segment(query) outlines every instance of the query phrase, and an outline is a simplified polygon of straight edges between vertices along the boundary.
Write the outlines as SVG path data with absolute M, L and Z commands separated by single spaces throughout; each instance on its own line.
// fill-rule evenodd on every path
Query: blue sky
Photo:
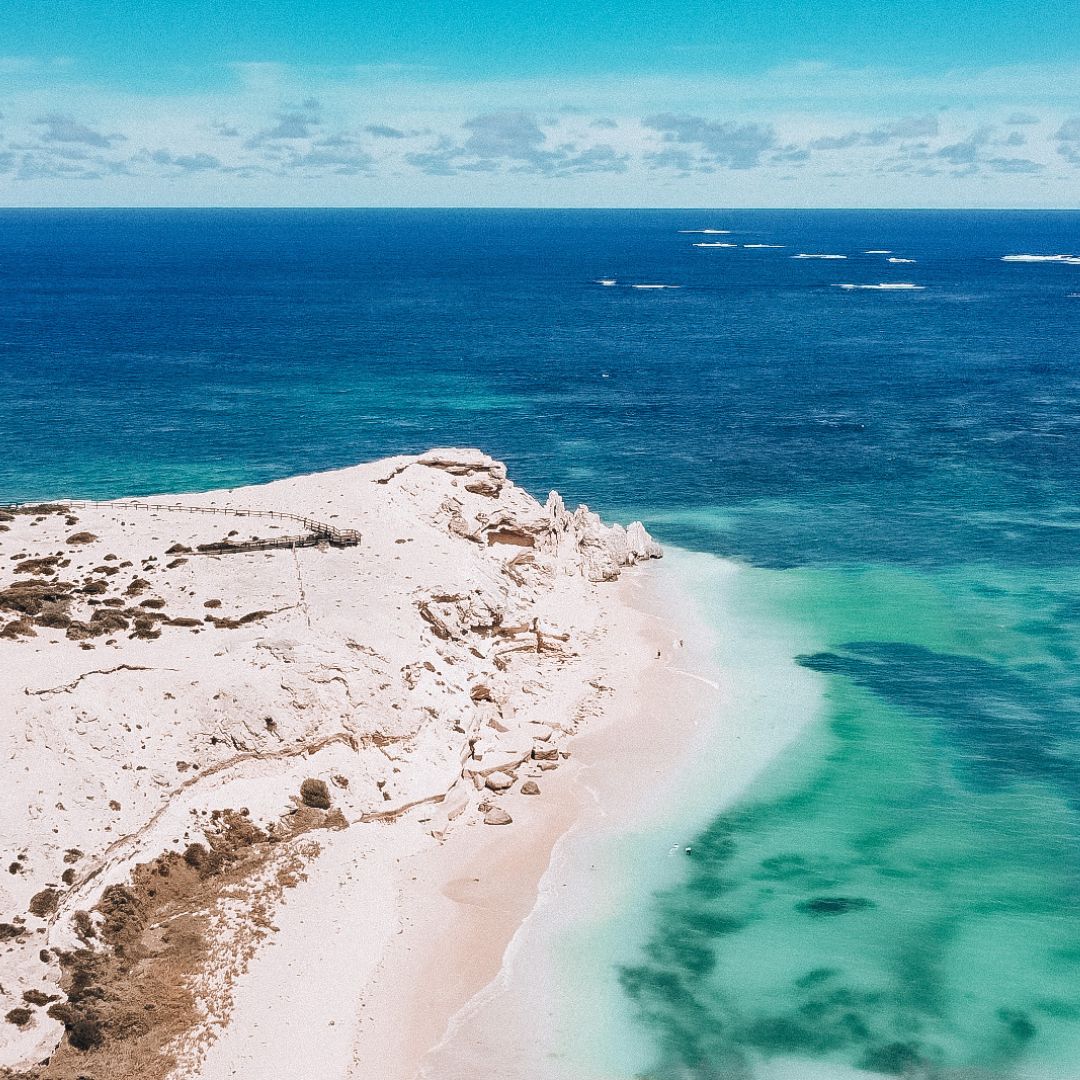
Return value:
M 408 4 L 307 0 L 236 3 L 232 0 L 7 0 L 0 40 L 0 202 L 6 205 L 422 205 L 1076 206 L 1080 189 L 1080 2 L 1052 0 L 1038 6 L 1000 0 L 851 0 L 839 2 L 660 0 L 650 4 L 558 0 Z

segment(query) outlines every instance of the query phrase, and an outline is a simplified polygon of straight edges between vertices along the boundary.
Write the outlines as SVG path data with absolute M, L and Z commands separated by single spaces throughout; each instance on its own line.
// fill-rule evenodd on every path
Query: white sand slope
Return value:
M 554 494 L 544 507 L 505 479 L 505 468 L 477 450 L 444 450 L 246 488 L 148 500 L 162 509 L 103 504 L 6 517 L 0 535 L 0 748 L 5 762 L 0 818 L 10 870 L 0 880 L 0 1016 L 16 1010 L 17 1021 L 0 1022 L 0 1066 L 24 1068 L 49 1058 L 65 1030 L 36 1000 L 62 993 L 57 951 L 95 943 L 74 913 L 92 911 L 105 889 L 164 852 L 182 851 L 214 829 L 211 812 L 244 809 L 255 824 L 276 827 L 298 809 L 300 784 L 310 777 L 325 782 L 341 827 L 279 846 L 295 863 L 247 889 L 242 881 L 208 900 L 217 939 L 213 964 L 192 977 L 203 1021 L 173 1045 L 180 1077 L 403 1076 L 440 1034 L 439 1026 L 497 969 L 503 946 L 531 905 L 553 842 L 574 811 L 558 799 L 557 768 L 567 760 L 569 734 L 606 711 L 616 683 L 625 691 L 651 652 L 613 582 L 623 567 L 660 553 L 641 526 L 608 529 L 584 508 L 570 515 Z M 489 944 L 449 973 L 445 1000 L 395 1024 L 388 970 L 408 978 L 410 950 L 422 951 L 416 924 L 449 925 L 465 908 L 480 911 L 478 931 Z M 289 522 L 167 510 L 163 506 L 288 511 L 362 533 L 362 544 L 200 555 L 197 545 L 297 532 Z M 513 882 L 458 881 L 453 863 L 466 855 L 493 867 L 516 859 Z

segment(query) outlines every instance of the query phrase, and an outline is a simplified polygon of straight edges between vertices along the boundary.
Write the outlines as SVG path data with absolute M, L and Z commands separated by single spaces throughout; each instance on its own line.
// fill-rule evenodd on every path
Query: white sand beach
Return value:
M 67 504 L 4 515 L 0 537 L 0 728 L 7 778 L 0 797 L 10 869 L 0 880 L 1 1067 L 33 1077 L 414 1077 L 459 1010 L 499 973 L 508 944 L 532 909 L 555 842 L 576 822 L 589 791 L 577 757 L 579 732 L 604 739 L 613 764 L 634 761 L 627 778 L 653 771 L 673 733 L 635 707 L 644 680 L 671 679 L 675 634 L 634 599 L 646 585 L 630 567 L 660 553 L 641 526 L 607 528 L 585 509 L 569 514 L 554 494 L 544 507 L 505 478 L 505 468 L 478 451 L 443 450 L 253 487 L 111 504 Z M 265 542 L 312 527 L 271 517 L 226 515 L 225 509 L 300 515 L 362 536 L 353 546 L 266 547 Z M 261 550 L 222 550 L 256 537 Z

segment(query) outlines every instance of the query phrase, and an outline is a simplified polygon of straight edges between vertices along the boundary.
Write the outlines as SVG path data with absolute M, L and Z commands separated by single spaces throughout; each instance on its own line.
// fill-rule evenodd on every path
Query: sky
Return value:
M 0 206 L 430 206 L 1075 207 L 1080 205 L 1080 0 L 846 0 L 623 0 L 436 0 L 408 3 L 387 0 L 6 0 L 0 35 Z

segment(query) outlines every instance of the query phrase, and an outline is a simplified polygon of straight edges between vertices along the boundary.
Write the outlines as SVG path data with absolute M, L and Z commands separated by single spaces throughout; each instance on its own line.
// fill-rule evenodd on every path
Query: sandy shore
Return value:
M 536 902 L 504 951 L 496 975 L 453 1015 L 438 1043 L 422 1055 L 420 1075 L 425 1080 L 465 1080 L 480 1073 L 515 1080 L 626 1080 L 651 1066 L 651 1046 L 617 981 L 617 965 L 635 962 L 649 930 L 644 907 L 653 891 L 681 882 L 687 847 L 723 806 L 732 804 L 797 735 L 802 726 L 790 719 L 812 695 L 801 677 L 788 685 L 778 675 L 788 664 L 769 671 L 743 668 L 726 632 L 721 642 L 699 614 L 700 569 L 706 571 L 713 605 L 730 603 L 723 577 L 741 574 L 741 567 L 679 552 L 678 565 L 628 575 L 619 583 L 624 610 L 633 612 L 635 632 L 648 644 L 648 658 L 615 693 L 602 722 L 593 724 L 574 741 L 575 770 L 559 777 L 569 788 L 575 818 L 559 838 L 538 887 Z M 759 679 L 768 679 L 769 704 L 763 701 Z M 438 985 L 439 969 L 432 968 L 427 978 Z M 728 667 L 716 661 L 727 653 Z
M 480 1071 L 515 1080 L 537 1080 L 541 1077 L 584 1077 L 581 1060 L 569 1065 L 563 1053 L 570 1030 L 596 1032 L 605 1025 L 602 1000 L 586 1002 L 588 1022 L 578 1012 L 567 1025 L 561 1013 L 567 987 L 552 963 L 551 945 L 560 932 L 585 914 L 598 919 L 627 892 L 636 893 L 632 873 L 594 864 L 589 838 L 614 838 L 665 818 L 664 807 L 681 805 L 680 778 L 707 736 L 706 729 L 721 707 L 723 688 L 714 681 L 707 632 L 675 593 L 657 588 L 654 574 L 630 575 L 619 583 L 625 628 L 636 638 L 626 657 L 644 653 L 644 663 L 618 665 L 603 715 L 573 740 L 574 766 L 558 776 L 559 805 L 567 811 L 550 819 L 543 839 L 550 852 L 539 875 L 529 875 L 533 901 L 489 968 L 491 976 L 450 1017 L 436 1043 L 424 1040 L 418 1075 L 425 1080 L 464 1080 Z M 425 986 L 440 985 L 438 961 L 428 964 L 423 981 Z
M 584 510 L 569 514 L 555 496 L 544 507 L 506 480 L 502 466 L 476 451 L 443 451 L 249 488 L 127 503 L 44 507 L 0 520 L 0 741 L 9 780 L 0 796 L 9 869 L 0 886 L 1 1065 L 33 1077 L 414 1076 L 457 1012 L 499 973 L 507 944 L 532 908 L 554 844 L 580 816 L 583 794 L 574 736 L 631 715 L 642 672 L 664 670 L 648 616 L 628 602 L 623 569 L 658 552 L 642 528 L 608 529 Z M 359 546 L 278 547 L 274 539 L 316 526 L 263 516 L 226 517 L 226 508 L 299 515 L 363 534 Z

